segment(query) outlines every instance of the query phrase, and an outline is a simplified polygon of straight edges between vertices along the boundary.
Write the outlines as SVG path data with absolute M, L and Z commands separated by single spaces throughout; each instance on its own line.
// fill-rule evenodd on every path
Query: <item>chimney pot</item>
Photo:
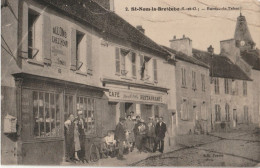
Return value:
M 145 33 L 145 29 L 143 29 L 142 25 L 137 25 L 136 28 L 144 34 Z
M 185 33 L 183 36 L 183 40 L 185 37 Z
M 213 54 L 214 52 L 214 47 L 213 49 L 212 45 L 210 45 L 207 50 L 208 50 L 209 53 Z
M 175 40 L 176 39 L 176 35 L 174 35 L 173 39 Z

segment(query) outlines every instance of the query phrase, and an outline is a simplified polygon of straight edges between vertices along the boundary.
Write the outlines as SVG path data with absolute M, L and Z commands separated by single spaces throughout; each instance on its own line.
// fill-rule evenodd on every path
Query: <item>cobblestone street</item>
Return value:
M 183 146 L 183 148 L 157 156 L 153 156 L 144 160 L 137 162 L 132 164 L 132 166 L 244 166 L 255 166 L 260 163 L 260 133 L 259 129 L 242 129 L 242 128 L 232 132 L 222 133 L 214 133 L 210 134 L 207 138 L 203 138 L 203 142 L 196 141 L 196 139 L 197 138 L 193 138 L 195 141 L 191 142 L 186 141 L 179 141 L 178 144 Z

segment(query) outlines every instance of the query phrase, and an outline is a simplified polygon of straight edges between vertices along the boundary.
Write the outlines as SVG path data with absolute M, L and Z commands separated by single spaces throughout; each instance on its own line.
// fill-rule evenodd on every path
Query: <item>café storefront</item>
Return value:
M 132 111 L 134 112 L 134 116 L 140 115 L 139 116 L 146 122 L 148 121 L 149 117 L 162 116 L 166 119 L 167 115 L 166 92 L 161 92 L 152 90 L 148 90 L 137 88 L 132 88 L 127 90 L 125 89 L 112 87 L 108 89 L 110 90 L 105 92 L 105 94 L 108 98 L 107 120 L 103 122 L 109 122 L 107 123 L 103 123 L 107 125 L 106 129 L 109 130 L 114 130 L 116 125 L 119 121 L 120 116 L 121 117 L 126 117 Z

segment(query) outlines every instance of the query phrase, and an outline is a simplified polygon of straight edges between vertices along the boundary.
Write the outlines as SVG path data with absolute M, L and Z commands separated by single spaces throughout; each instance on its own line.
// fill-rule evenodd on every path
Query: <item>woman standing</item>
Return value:
M 81 149 L 79 137 L 80 133 L 79 135 L 79 130 L 78 126 L 79 120 L 75 120 L 74 123 L 74 137 L 75 151 L 75 160 L 78 161 L 80 160 L 78 156 L 78 153 Z

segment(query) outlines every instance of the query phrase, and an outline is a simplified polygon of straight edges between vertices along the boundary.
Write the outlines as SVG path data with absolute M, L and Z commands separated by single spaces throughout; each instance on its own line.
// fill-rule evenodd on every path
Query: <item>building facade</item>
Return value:
M 211 128 L 216 131 L 221 131 L 236 127 L 239 123 L 249 123 L 252 119 L 252 97 L 251 90 L 253 86 L 252 81 L 243 71 L 228 58 L 221 55 L 217 55 L 213 53 L 214 50 L 211 45 L 208 49 L 208 52 L 193 49 L 194 55 L 197 59 L 202 61 L 210 66 L 210 91 L 211 113 Z
M 205 133 L 210 131 L 210 122 L 209 109 L 210 105 L 209 96 L 209 87 L 210 89 L 209 80 L 209 67 L 205 64 L 194 58 L 192 52 L 192 41 L 186 37 L 182 37 L 184 38 L 171 40 L 170 48 L 164 47 L 173 54 L 174 54 L 177 62 L 176 63 L 176 105 L 177 109 L 176 116 L 176 122 L 177 134 L 199 133 Z
M 2 154 L 2 164 L 60 164 L 63 160 L 65 155 L 64 140 L 64 122 L 71 113 L 77 115 L 77 111 L 82 111 L 86 125 L 85 133 L 86 151 L 90 151 L 90 146 L 106 135 L 108 130 L 113 130 L 120 117 L 125 117 L 130 111 L 134 111 L 136 115 L 140 115 L 145 120 L 156 115 L 163 116 L 171 133 L 174 113 L 176 108 L 175 101 L 175 61 L 167 51 L 148 38 L 144 34 L 114 13 L 104 8 L 94 1 L 79 1 L 69 0 L 65 2 L 54 0 L 22 0 L 18 1 L 9 0 L 2 3 L 2 45 L 2 77 L 1 84 L 2 92 L 1 121 L 14 118 L 17 123 L 11 132 L 2 121 L 2 134 L 1 138 Z M 164 75 L 165 72 L 170 72 L 173 78 Z M 95 15 L 101 12 L 105 15 Z

